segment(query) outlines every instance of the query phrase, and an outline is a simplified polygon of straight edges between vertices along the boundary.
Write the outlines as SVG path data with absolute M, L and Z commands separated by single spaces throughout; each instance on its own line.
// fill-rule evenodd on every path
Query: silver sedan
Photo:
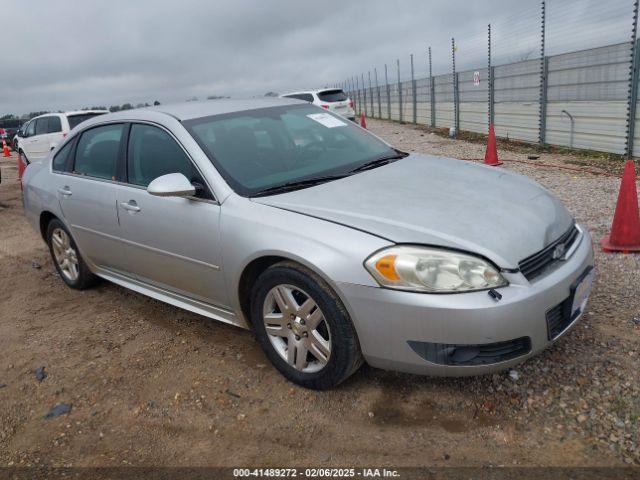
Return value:
M 189 103 L 108 114 L 86 121 L 45 159 L 30 164 L 23 178 L 25 214 L 48 245 L 60 277 L 70 288 L 85 289 L 101 278 L 187 310 L 254 331 L 267 356 L 285 377 L 305 387 L 320 389 L 335 386 L 355 372 L 364 361 L 375 367 L 431 375 L 469 375 L 505 369 L 541 351 L 569 330 L 585 310 L 594 270 L 592 239 L 554 196 L 527 178 L 499 169 L 450 159 L 405 153 L 396 149 L 356 125 L 320 108 L 290 98 Z

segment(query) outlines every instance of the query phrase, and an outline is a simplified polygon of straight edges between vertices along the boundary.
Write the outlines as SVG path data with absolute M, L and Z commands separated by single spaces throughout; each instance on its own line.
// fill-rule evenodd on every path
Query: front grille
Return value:
M 546 313 L 546 318 L 548 334 L 548 340 L 554 340 L 572 323 L 571 312 L 572 297 L 570 297 L 554 307 Z
M 411 348 L 419 355 L 427 361 L 441 365 L 458 366 L 476 366 L 487 365 L 506 361 L 527 354 L 531 351 L 531 341 L 529 337 L 522 337 L 517 339 L 487 344 L 470 345 L 460 344 L 448 344 L 412 341 L 407 341 Z
M 564 245 L 564 252 L 568 251 L 572 244 L 578 238 L 579 230 L 574 224 L 569 230 L 558 239 L 553 242 L 542 250 L 526 258 L 519 263 L 519 269 L 529 281 L 537 277 L 563 260 L 564 255 L 559 257 L 553 254 L 558 246 Z

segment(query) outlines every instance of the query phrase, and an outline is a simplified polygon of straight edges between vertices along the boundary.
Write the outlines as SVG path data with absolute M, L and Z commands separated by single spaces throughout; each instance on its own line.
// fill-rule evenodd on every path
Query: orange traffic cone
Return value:
M 489 124 L 489 132 L 486 151 L 484 161 L 485 165 L 496 166 L 500 165 L 504 162 L 499 161 L 497 152 L 496 139 L 493 124 Z
M 605 252 L 620 252 L 625 253 L 640 252 L 640 218 L 636 182 L 635 162 L 632 160 L 627 160 L 624 171 L 610 234 L 601 240 L 601 246 Z
M 364 113 L 361 113 L 360 122 L 360 126 L 365 129 L 367 128 L 366 121 Z
M 3 138 L 2 144 L 3 142 L 3 157 L 10 157 L 10 152 L 5 140 Z
M 23 187 L 22 178 L 27 167 L 26 160 L 23 155 L 19 154 L 17 158 L 18 175 L 17 179 L 20 184 L 20 189 L 23 190 Z

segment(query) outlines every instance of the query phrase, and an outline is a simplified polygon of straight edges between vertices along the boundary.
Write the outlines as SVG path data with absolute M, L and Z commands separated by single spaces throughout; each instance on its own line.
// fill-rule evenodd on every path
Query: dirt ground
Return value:
M 597 254 L 598 275 L 588 313 L 573 331 L 539 356 L 509 372 L 476 378 L 438 379 L 385 372 L 365 366 L 341 387 L 329 392 L 311 392 L 288 383 L 271 367 L 251 332 L 217 323 L 105 282 L 83 293 L 69 289 L 56 275 L 45 244 L 24 219 L 14 157 L 1 160 L 0 215 L 0 465 L 83 466 L 164 465 L 203 466 L 478 466 L 517 465 L 540 466 L 613 466 L 639 463 L 640 373 L 640 263 L 639 256 Z M 597 240 L 608 231 L 619 184 L 618 178 L 508 162 L 503 167 L 530 175 L 562 198 L 579 221 L 584 222 Z M 452 141 L 410 126 L 369 121 L 370 129 L 402 149 L 468 158 L 483 156 L 482 145 Z M 45 415 L 58 403 L 70 404 L 71 412 L 48 420 Z M 565 158 L 545 153 L 539 162 L 567 165 Z M 526 155 L 500 151 L 502 157 L 526 159 Z M 47 377 L 39 381 L 33 371 L 42 366 Z

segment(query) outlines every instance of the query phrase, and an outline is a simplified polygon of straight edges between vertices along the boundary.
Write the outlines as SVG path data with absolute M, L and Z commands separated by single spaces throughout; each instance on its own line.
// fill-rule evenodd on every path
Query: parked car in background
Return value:
M 230 324 L 253 329 L 268 358 L 285 377 L 305 387 L 320 389 L 335 386 L 355 372 L 365 360 L 374 367 L 423 374 L 452 376 L 481 374 L 504 369 L 535 355 L 564 335 L 584 313 L 594 272 L 594 256 L 590 233 L 576 222 L 559 200 L 527 177 L 509 171 L 463 161 L 401 152 L 349 121 L 321 108 L 291 99 L 267 99 L 194 102 L 121 112 L 95 118 L 75 129 L 45 161 L 29 164 L 23 177 L 25 214 L 49 247 L 57 273 L 70 288 L 85 289 L 100 277 L 151 297 Z
M 12 138 L 11 141 L 11 147 L 14 151 L 18 152 L 18 148 L 19 140 L 24 134 L 28 126 L 29 122 L 30 121 L 27 121 L 23 124 L 22 124 L 16 133 Z
M 349 98 L 343 90 L 333 88 L 329 89 L 311 90 L 287 93 L 280 96 L 286 98 L 293 98 L 305 101 L 347 118 L 355 122 L 355 113 L 353 101 Z
M 19 129 L 18 127 L 5 127 L 0 129 L 0 132 L 4 132 L 4 134 L 0 133 L 0 136 L 5 140 L 7 145 L 11 148 L 12 146 L 12 140 L 15 136 L 17 133 Z
M 52 113 L 41 115 L 30 120 L 21 137 L 18 137 L 17 150 L 22 157 L 26 164 L 35 161 L 44 159 L 48 154 L 52 150 L 68 135 L 71 130 L 81 123 L 91 118 L 109 113 L 107 110 L 85 110 L 60 113 Z

